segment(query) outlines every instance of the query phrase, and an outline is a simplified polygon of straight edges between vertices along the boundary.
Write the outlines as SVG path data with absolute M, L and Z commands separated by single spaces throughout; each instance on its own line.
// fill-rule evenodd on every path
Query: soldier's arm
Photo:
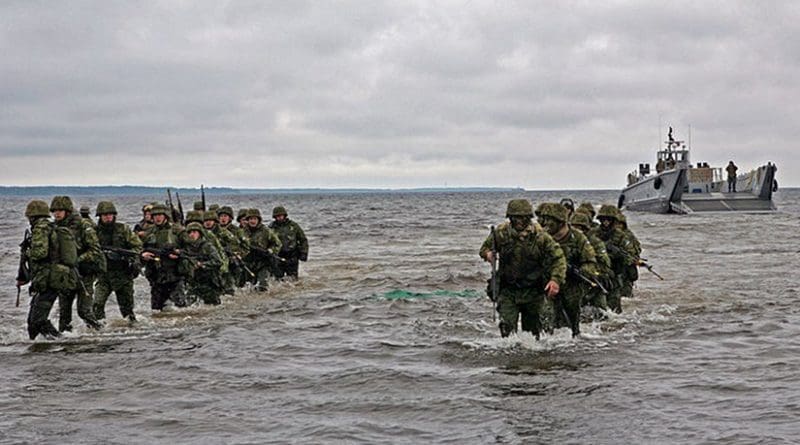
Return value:
M 565 255 L 559 244 L 549 235 L 542 231 L 539 235 L 540 244 L 543 255 L 542 256 L 544 261 L 545 267 L 549 274 L 549 280 L 554 282 L 561 286 L 565 281 L 567 266 Z
M 141 254 L 143 248 L 143 244 L 141 239 L 133 232 L 129 230 L 127 226 L 123 226 L 126 236 L 126 240 L 127 248 Z
M 303 261 L 307 260 L 309 250 L 309 246 L 307 238 L 303 230 L 299 225 L 295 224 L 297 231 L 297 236 L 296 238 L 298 247 L 299 259 Z
M 582 237 L 581 260 L 580 268 L 583 273 L 588 275 L 595 276 L 598 274 L 596 254 L 592 245 L 585 237 Z
M 81 221 L 82 227 L 81 227 L 84 244 L 86 249 L 84 253 L 80 255 L 78 259 L 79 263 L 99 263 L 104 258 L 96 232 L 90 223 Z
M 269 235 L 269 243 L 272 248 L 273 253 L 277 253 L 281 251 L 282 243 L 274 230 L 268 229 Z
M 212 268 L 220 268 L 222 265 L 222 259 L 220 254 L 215 246 L 209 242 L 204 243 L 203 254 L 204 257 L 202 262 L 205 267 Z

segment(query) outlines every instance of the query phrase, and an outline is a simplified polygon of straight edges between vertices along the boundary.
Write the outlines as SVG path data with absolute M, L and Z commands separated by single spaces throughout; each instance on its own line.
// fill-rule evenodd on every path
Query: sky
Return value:
M 692 160 L 722 166 L 733 159 L 743 172 L 772 160 L 778 165 L 777 179 L 783 186 L 800 186 L 800 2 L 790 1 L 519 1 L 515 0 L 211 1 L 0 1 L 0 185 L 157 185 L 265 188 L 522 187 L 529 189 L 621 189 L 627 173 L 643 162 L 655 163 L 655 151 L 672 125 L 675 138 L 690 141 Z

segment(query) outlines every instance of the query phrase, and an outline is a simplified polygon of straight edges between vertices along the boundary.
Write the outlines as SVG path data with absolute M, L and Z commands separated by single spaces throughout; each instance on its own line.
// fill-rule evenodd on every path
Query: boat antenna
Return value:
M 688 125 L 688 149 L 691 149 L 691 125 Z

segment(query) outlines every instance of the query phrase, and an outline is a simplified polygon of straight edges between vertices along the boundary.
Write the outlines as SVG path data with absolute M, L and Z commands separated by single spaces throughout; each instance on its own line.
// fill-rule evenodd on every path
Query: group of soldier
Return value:
M 39 199 L 28 203 L 25 213 L 31 228 L 22 244 L 17 287 L 30 283 L 31 300 L 27 323 L 30 338 L 35 339 L 39 334 L 51 339 L 72 328 L 72 305 L 76 299 L 78 316 L 92 329 L 102 329 L 106 302 L 111 293 L 115 293 L 121 315 L 132 323 L 136 322 L 134 311 L 134 280 L 143 270 L 151 289 L 151 310 L 162 311 L 168 303 L 181 308 L 201 300 L 204 304 L 219 305 L 223 294 L 233 295 L 235 289 L 250 285 L 255 291 L 266 291 L 269 279 L 297 278 L 299 261 L 307 261 L 308 241 L 301 227 L 289 218 L 285 208 L 279 205 L 272 210 L 273 222 L 264 225 L 260 210 L 253 208 L 239 210 L 234 224 L 234 210 L 229 206 L 209 206 L 207 211 L 203 202 L 197 202 L 185 218 L 171 206 L 152 202 L 142 207 L 143 218 L 132 229 L 117 220 L 117 209 L 112 201 L 100 201 L 96 208 L 96 222 L 91 219 L 88 206 L 76 213 L 72 200 L 66 196 L 55 196 L 49 205 Z M 48 318 L 55 300 L 59 300 L 59 326 L 57 330 Z
M 640 257 L 641 244 L 628 228 L 625 216 L 614 206 L 602 205 L 596 214 L 592 203 L 584 202 L 576 209 L 571 199 L 564 199 L 560 203 L 546 202 L 539 204 L 535 211 L 529 200 L 513 199 L 508 203 L 506 217 L 510 220 L 494 228 L 481 247 L 479 254 L 484 260 L 492 263 L 492 274 L 487 291 L 494 302 L 500 318 L 499 325 L 501 336 L 505 337 L 517 331 L 520 318 L 523 331 L 531 332 L 538 339 L 542 332 L 552 332 L 555 328 L 570 327 L 573 336 L 580 335 L 581 314 L 602 318 L 609 309 L 620 314 L 622 297 L 632 297 L 634 283 L 638 278 L 638 266 L 646 265 Z

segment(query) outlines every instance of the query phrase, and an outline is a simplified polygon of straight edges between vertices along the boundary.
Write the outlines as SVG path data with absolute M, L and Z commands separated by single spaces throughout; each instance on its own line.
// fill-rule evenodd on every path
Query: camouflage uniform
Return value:
M 221 279 L 223 284 L 223 290 L 225 294 L 234 295 L 234 280 L 231 271 L 231 256 L 234 248 L 238 243 L 233 234 L 226 230 L 220 228 L 217 212 L 210 210 L 204 213 L 203 223 L 203 227 L 207 233 L 209 239 L 217 250 L 222 262 L 220 270 Z
M 183 287 L 183 278 L 178 267 L 178 261 L 169 257 L 166 252 L 182 248 L 184 244 L 182 230 L 166 220 L 160 225 L 156 224 L 147 231 L 143 243 L 144 251 L 158 252 L 153 260 L 145 261 L 145 275 L 151 286 L 151 309 L 156 310 L 162 310 L 167 299 L 172 300 L 175 305 L 181 307 L 186 305 Z M 153 209 L 153 216 L 160 215 L 168 216 L 169 210 L 164 205 L 156 205 Z
M 27 206 L 25 215 L 29 220 L 31 227 L 31 242 L 29 247 L 22 252 L 23 260 L 29 265 L 30 277 L 18 277 L 18 279 L 29 279 L 31 300 L 27 320 L 27 327 L 30 339 L 33 340 L 40 334 L 50 337 L 57 337 L 61 334 L 52 324 L 48 318 L 53 305 L 59 293 L 63 291 L 74 292 L 77 281 L 75 279 L 70 289 L 63 288 L 65 282 L 57 283 L 50 279 L 52 268 L 57 267 L 63 270 L 66 266 L 66 272 L 70 272 L 73 267 L 60 265 L 51 238 L 53 224 L 48 220 L 49 212 L 48 204 L 43 201 L 33 200 Z M 28 283 L 18 281 L 18 285 L 23 285 Z
M 618 313 L 622 312 L 621 301 L 626 274 L 631 266 L 635 268 L 638 261 L 638 255 L 633 244 L 623 231 L 616 227 L 614 222 L 619 220 L 619 212 L 616 207 L 609 205 L 602 205 L 598 217 L 601 221 L 601 226 L 591 232 L 604 242 L 611 262 L 614 275 L 614 284 L 613 289 L 609 289 L 609 294 L 607 298 L 609 308 Z
M 259 209 L 250 209 L 247 214 L 248 219 L 253 218 L 257 218 L 258 222 L 255 227 L 246 226 L 246 233 L 249 239 L 250 251 L 245 259 L 245 263 L 248 267 L 256 276 L 249 280 L 254 284 L 257 291 L 266 291 L 268 287 L 268 279 L 271 271 L 275 269 L 276 254 L 281 250 L 281 241 L 273 231 L 267 227 L 263 225 L 261 215 Z
M 301 227 L 295 222 L 289 219 L 285 207 L 278 206 L 273 209 L 273 218 L 283 215 L 284 217 L 283 221 L 274 220 L 269 226 L 277 235 L 281 242 L 281 249 L 278 255 L 286 261 L 278 262 L 275 274 L 279 279 L 286 275 L 294 278 L 298 278 L 298 269 L 299 261 L 307 261 L 309 248 L 307 239 Z
M 590 233 L 592 226 L 589 216 L 582 212 L 577 212 L 572 216 L 571 226 L 585 234 L 595 252 L 598 275 L 598 279 L 606 290 L 613 289 L 613 272 L 611 268 L 611 262 L 607 253 L 605 243 L 594 234 Z M 606 294 L 598 287 L 591 289 L 583 304 L 604 310 L 608 309 Z M 591 318 L 600 318 L 599 314 L 595 313 Z
M 536 215 L 540 224 L 559 244 L 564 254 L 567 264 L 567 269 L 566 279 L 553 304 L 554 327 L 570 327 L 573 337 L 580 334 L 580 314 L 582 302 L 592 287 L 577 275 L 581 274 L 590 279 L 596 279 L 599 274 L 597 270 L 595 252 L 589 241 L 579 230 L 571 228 L 567 223 L 569 217 L 567 209 L 561 204 L 551 203 L 543 203 L 536 209 Z
M 201 235 L 196 241 L 188 237 L 185 245 L 181 250 L 181 269 L 188 278 L 188 294 L 195 298 L 199 297 L 205 304 L 217 305 L 221 303 L 220 296 L 222 292 L 221 268 L 222 260 L 216 248 L 205 238 L 208 233 L 199 223 L 194 222 L 188 224 L 185 230 L 187 234 L 196 231 Z
M 621 296 L 631 298 L 633 297 L 633 287 L 635 282 L 639 279 L 638 268 L 638 260 L 637 264 L 631 265 L 626 268 L 626 272 L 622 278 Z M 640 241 L 628 227 L 626 217 L 619 211 L 619 220 L 616 224 L 622 230 L 633 247 L 633 250 L 637 259 L 641 256 L 642 249 Z
M 503 337 L 517 331 L 518 320 L 521 315 L 523 331 L 533 332 L 537 339 L 542 328 L 542 319 L 545 302 L 545 286 L 550 280 L 560 285 L 564 283 L 566 271 L 566 263 L 562 248 L 540 226 L 531 223 L 532 208 L 529 202 L 523 199 L 516 199 L 509 202 L 507 215 L 512 223 L 504 222 L 495 229 L 496 247 L 499 254 L 499 267 L 498 271 L 499 287 L 497 310 L 500 316 L 500 330 Z M 493 240 L 491 234 L 484 242 L 480 250 L 480 257 L 487 259 L 492 247 Z M 515 227 L 525 227 L 519 231 Z
M 144 238 L 146 231 L 154 225 L 152 219 L 152 215 L 149 216 L 149 220 L 147 214 L 151 212 L 153 208 L 154 204 L 147 204 L 142 207 L 143 218 L 133 227 L 134 233 L 142 239 Z
M 240 288 L 244 286 L 248 279 L 252 277 L 247 270 L 243 261 L 249 252 L 249 239 L 245 233 L 244 229 L 233 224 L 232 220 L 234 216 L 232 208 L 228 206 L 222 206 L 218 212 L 218 216 L 220 219 L 219 229 L 226 230 L 233 235 L 236 242 L 231 248 L 229 254 L 231 275 L 234 281 L 235 286 Z M 222 214 L 227 215 L 232 219 L 223 225 L 221 220 Z
M 78 259 L 77 270 L 81 274 L 77 289 L 73 292 L 63 292 L 59 294 L 59 331 L 72 330 L 72 306 L 77 296 L 77 311 L 79 316 L 88 327 L 96 329 L 100 327 L 94 316 L 93 307 L 93 299 L 94 283 L 98 274 L 105 272 L 106 268 L 105 257 L 101 251 L 96 232 L 93 226 L 78 215 L 73 213 L 74 209 L 71 199 L 65 196 L 57 196 L 52 199 L 50 211 L 63 210 L 67 211 L 66 218 L 56 222 L 56 226 L 66 227 L 71 231 L 77 246 Z
M 114 291 L 121 315 L 131 321 L 135 321 L 134 306 L 134 292 L 133 279 L 140 274 L 140 263 L 139 256 L 142 250 L 142 241 L 130 229 L 127 225 L 116 221 L 117 212 L 113 203 L 106 201 L 101 201 L 97 207 L 96 215 L 99 217 L 105 214 L 115 214 L 115 220 L 110 223 L 104 223 L 101 219 L 98 223 L 97 233 L 100 244 L 104 251 L 107 261 L 107 271 L 99 276 L 95 289 L 94 310 L 95 317 L 99 320 L 105 319 L 105 308 L 108 297 Z M 130 257 L 108 250 L 108 248 L 123 249 L 132 251 L 136 253 L 136 257 Z

